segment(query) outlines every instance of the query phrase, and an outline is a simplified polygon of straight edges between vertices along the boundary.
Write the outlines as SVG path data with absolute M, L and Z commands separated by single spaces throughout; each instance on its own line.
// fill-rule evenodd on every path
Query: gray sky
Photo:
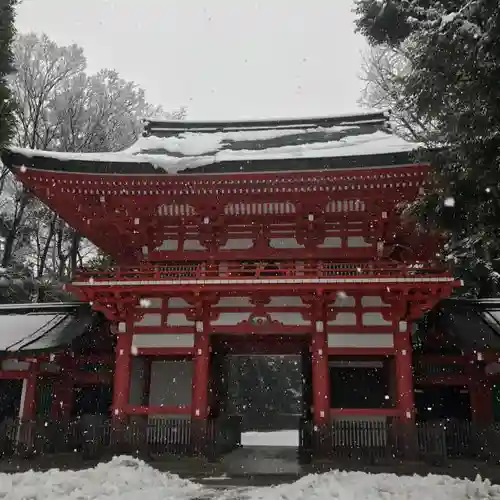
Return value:
M 125 78 L 133 80 L 144 88 L 150 101 L 170 109 L 184 105 L 188 107 L 189 118 L 205 119 L 287 117 L 336 114 L 355 111 L 362 84 L 358 79 L 361 61 L 360 53 L 365 46 L 364 39 L 354 33 L 352 0 L 76 0 L 24 0 L 18 9 L 17 26 L 20 32 L 44 32 L 60 44 L 76 43 L 83 46 L 91 72 L 106 67 L 115 69 Z

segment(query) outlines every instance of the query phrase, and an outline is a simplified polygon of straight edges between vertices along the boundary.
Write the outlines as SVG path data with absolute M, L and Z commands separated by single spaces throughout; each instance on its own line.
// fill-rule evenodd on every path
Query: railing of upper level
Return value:
M 280 279 L 300 278 L 305 279 L 338 278 L 371 278 L 378 279 L 403 278 L 421 278 L 432 281 L 432 278 L 451 277 L 443 267 L 430 267 L 385 263 L 336 263 L 320 261 L 313 262 L 227 262 L 214 264 L 204 263 L 195 264 L 147 265 L 142 265 L 127 267 L 118 267 L 103 271 L 81 270 L 74 275 L 74 282 L 124 281 L 169 280 L 203 280 Z

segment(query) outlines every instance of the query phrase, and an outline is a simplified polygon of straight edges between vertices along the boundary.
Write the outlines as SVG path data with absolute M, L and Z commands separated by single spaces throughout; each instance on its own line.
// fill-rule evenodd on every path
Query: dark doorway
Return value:
M 6 419 L 17 419 L 19 415 L 23 382 L 23 380 L 0 380 L 0 422 Z
M 469 393 L 466 388 L 459 386 L 422 386 L 415 389 L 415 403 L 418 421 L 431 421 L 451 419 L 465 421 L 471 420 L 471 411 Z
M 111 417 L 112 395 L 112 386 L 103 384 L 94 384 L 92 385 L 76 386 L 74 389 L 74 401 L 72 417 L 81 417 L 84 415 L 97 415 L 107 417 Z
M 243 431 L 268 431 L 290 429 L 297 429 L 302 410 L 303 385 L 302 380 L 302 361 L 300 355 L 228 355 L 228 413 L 242 415 Z
M 247 337 L 227 336 L 213 339 L 212 391 L 213 413 L 217 415 L 237 416 L 241 419 L 242 441 L 244 447 L 261 446 L 298 446 L 298 431 L 301 419 L 309 407 L 305 402 L 309 395 L 310 375 L 303 376 L 308 365 L 305 353 L 310 357 L 305 338 L 294 336 L 265 335 L 252 335 Z
M 330 403 L 332 408 L 349 408 L 353 409 L 368 408 L 379 409 L 392 407 L 394 398 L 391 397 L 390 378 L 391 367 L 389 358 L 361 357 L 330 357 L 329 364 L 330 386 Z

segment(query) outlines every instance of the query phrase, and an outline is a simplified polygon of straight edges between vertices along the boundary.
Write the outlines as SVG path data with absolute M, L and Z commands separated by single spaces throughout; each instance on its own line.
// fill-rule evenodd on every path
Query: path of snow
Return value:
M 471 481 L 454 479 L 446 476 L 410 477 L 399 477 L 388 474 L 369 474 L 358 472 L 345 473 L 336 471 L 320 475 L 307 476 L 294 483 L 265 488 L 233 489 L 218 491 L 200 486 L 174 475 L 161 473 L 138 460 L 125 457 L 117 457 L 108 463 L 99 465 L 95 468 L 77 472 L 52 470 L 44 473 L 31 472 L 14 474 L 0 474 L 0 497 L 4 500 L 166 500 L 174 499 L 235 500 L 434 500 L 500 500 L 500 487 L 481 480 Z
M 297 430 L 281 430 L 283 431 L 261 432 L 246 432 L 242 434 L 241 443 L 244 446 L 272 446 L 295 447 L 299 447 L 299 434 Z

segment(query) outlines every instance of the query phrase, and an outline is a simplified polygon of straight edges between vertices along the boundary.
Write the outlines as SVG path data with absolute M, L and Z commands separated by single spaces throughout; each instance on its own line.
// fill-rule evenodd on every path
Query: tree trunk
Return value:
M 57 215 L 54 213 L 51 219 L 49 227 L 49 231 L 45 245 L 39 259 L 38 277 L 40 278 L 45 270 L 46 262 L 51 243 L 55 233 L 55 226 L 57 219 Z
M 23 192 L 21 196 L 18 209 L 16 212 L 10 228 L 5 239 L 4 251 L 1 264 L 2 267 L 8 267 L 11 262 L 13 254 L 16 239 L 29 200 L 29 195 L 27 192 Z
M 81 237 L 76 231 L 73 231 L 72 238 L 70 256 L 70 266 L 69 279 L 73 276 L 77 268 L 77 263 L 79 252 Z

